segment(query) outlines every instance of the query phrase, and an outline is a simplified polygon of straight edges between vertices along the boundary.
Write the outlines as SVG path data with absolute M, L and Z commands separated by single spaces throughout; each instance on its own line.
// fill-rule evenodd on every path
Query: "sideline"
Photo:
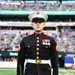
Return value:
M 8 68 L 10 69 L 6 68 L 0 68 L 0 70 L 17 70 L 13 68 L 14 69 Z

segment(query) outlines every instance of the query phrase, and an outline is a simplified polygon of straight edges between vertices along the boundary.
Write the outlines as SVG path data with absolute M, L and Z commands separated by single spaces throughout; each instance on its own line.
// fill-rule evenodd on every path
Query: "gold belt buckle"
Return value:
M 36 60 L 36 64 L 40 64 L 41 62 L 41 60 L 37 59 Z

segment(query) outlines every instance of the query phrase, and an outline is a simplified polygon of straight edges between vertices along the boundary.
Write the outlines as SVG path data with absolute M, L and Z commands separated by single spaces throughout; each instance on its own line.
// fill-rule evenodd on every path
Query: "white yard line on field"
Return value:
M 59 75 L 61 75 L 60 72 Z
M 65 74 L 63 75 L 67 75 L 69 74 Z
M 60 70 L 63 72 L 68 74 L 63 74 L 66 75 L 75 75 L 67 71 L 63 70 Z

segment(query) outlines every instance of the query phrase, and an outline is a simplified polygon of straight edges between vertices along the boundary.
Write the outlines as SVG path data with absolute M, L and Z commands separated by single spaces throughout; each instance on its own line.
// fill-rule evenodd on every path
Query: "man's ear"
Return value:
M 45 22 L 43 27 L 45 27 L 45 23 L 46 24 Z
M 32 29 L 33 27 L 33 23 L 31 23 Z

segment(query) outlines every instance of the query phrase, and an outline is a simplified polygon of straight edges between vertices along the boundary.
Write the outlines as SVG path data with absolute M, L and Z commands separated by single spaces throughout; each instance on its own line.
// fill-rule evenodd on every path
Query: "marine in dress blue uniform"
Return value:
M 29 15 L 29 20 L 33 23 L 34 23 L 38 26 L 36 28 L 34 24 L 34 27 L 32 26 L 34 29 L 34 33 L 23 38 L 20 44 L 20 50 L 18 54 L 17 65 L 17 73 L 15 74 L 20 75 L 51 75 L 51 67 L 53 68 L 53 72 L 52 75 L 58 75 L 58 65 L 57 58 L 57 54 L 56 47 L 57 49 L 57 44 L 53 37 L 49 36 L 43 33 L 45 32 L 41 31 L 41 33 L 37 33 L 40 31 L 38 31 L 41 27 L 40 28 L 39 24 L 37 25 L 37 23 L 39 23 L 41 24 L 41 23 L 46 21 L 48 17 L 45 13 L 41 12 L 33 12 L 33 13 Z M 26 63 L 25 58 L 27 61 L 27 62 L 24 66 L 25 61 Z

